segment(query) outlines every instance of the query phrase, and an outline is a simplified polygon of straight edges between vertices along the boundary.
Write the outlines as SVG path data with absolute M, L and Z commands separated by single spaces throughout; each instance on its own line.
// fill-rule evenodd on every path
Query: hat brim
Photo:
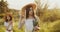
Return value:
M 34 11 L 36 8 L 36 4 L 35 3 L 31 3 L 26 5 L 22 8 L 23 12 L 28 6 L 31 6 L 33 9 Z

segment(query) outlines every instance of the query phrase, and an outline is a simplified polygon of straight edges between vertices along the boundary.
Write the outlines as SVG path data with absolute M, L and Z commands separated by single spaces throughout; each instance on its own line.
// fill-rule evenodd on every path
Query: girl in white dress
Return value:
M 6 14 L 5 19 L 4 25 L 6 29 L 6 32 L 12 32 L 13 23 L 12 22 L 12 16 L 11 15 L 7 15 Z
M 30 6 L 26 8 L 26 17 L 23 19 L 21 21 L 19 25 L 20 29 L 24 23 L 25 25 L 25 32 L 33 32 L 40 29 L 39 28 L 38 22 L 34 14 L 34 12 L 31 6 Z

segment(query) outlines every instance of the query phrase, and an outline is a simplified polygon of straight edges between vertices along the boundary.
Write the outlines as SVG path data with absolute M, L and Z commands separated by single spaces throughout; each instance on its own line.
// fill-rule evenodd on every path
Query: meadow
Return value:
M 58 12 L 58 10 L 56 11 L 47 11 L 43 14 L 41 14 L 43 15 L 39 17 L 41 21 L 38 22 L 40 22 L 39 26 L 40 24 L 40 28 L 39 32 L 60 32 L 60 11 L 59 13 L 60 9 Z M 18 16 L 15 16 L 15 18 L 13 18 L 13 32 L 24 32 L 24 26 L 20 29 L 18 29 L 18 22 L 19 24 L 18 18 L 19 20 Z M 0 18 L 0 32 L 5 32 L 4 22 L 3 18 Z

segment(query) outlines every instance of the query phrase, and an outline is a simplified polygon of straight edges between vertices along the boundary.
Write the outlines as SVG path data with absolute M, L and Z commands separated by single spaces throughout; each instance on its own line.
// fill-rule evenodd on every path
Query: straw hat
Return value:
M 27 7 L 32 7 L 34 11 L 37 7 L 36 8 L 36 3 L 30 3 L 26 5 L 22 8 L 22 11 L 25 11 Z

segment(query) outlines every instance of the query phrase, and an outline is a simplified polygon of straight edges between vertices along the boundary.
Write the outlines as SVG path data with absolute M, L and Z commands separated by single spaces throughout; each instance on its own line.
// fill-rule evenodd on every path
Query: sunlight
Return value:
M 15 0 L 7 0 L 8 4 L 9 4 L 8 7 L 11 8 L 20 10 L 23 6 L 31 2 L 34 2 L 34 0 L 17 0 L 19 1 Z M 59 7 L 60 9 L 60 0 L 48 0 L 48 5 L 49 5 L 48 9 L 53 9 L 56 5 L 58 9 Z M 46 0 L 43 0 L 40 2 L 45 3 L 46 3 Z
M 11 8 L 18 9 L 19 10 L 25 5 L 29 3 L 31 3 L 35 1 L 33 0 L 24 0 L 26 1 L 22 0 L 17 0 L 19 1 L 15 0 L 7 0 L 7 1 L 9 5 L 8 7 Z
M 60 0 L 41 0 L 42 5 L 43 3 L 47 3 L 49 7 L 48 8 L 48 9 L 52 9 L 56 7 L 56 8 L 60 8 Z

